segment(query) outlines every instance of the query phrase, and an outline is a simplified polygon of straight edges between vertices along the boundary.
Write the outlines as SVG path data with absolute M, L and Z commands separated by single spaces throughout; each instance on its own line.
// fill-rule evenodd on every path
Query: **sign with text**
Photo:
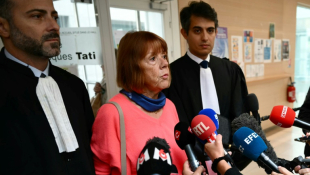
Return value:
M 57 66 L 74 65 L 102 65 L 103 59 L 102 61 L 103 56 L 102 54 L 99 27 L 86 27 L 82 28 L 60 28 L 60 36 L 62 45 L 61 47 L 61 51 L 60 55 L 50 58 L 52 64 Z

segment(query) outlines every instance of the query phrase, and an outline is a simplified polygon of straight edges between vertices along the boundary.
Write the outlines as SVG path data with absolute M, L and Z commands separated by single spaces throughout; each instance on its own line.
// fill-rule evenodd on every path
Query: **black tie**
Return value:
M 208 67 L 208 61 L 204 60 L 200 63 L 200 66 L 205 69 L 209 68 Z
M 40 78 L 45 78 L 47 76 L 43 73 L 41 73 Z

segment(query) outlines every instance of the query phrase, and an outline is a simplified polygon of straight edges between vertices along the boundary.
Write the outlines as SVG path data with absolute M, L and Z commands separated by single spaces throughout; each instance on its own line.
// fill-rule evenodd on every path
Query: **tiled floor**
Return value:
M 274 127 L 269 128 L 266 130 L 264 130 L 268 140 L 269 140 L 275 151 L 277 155 L 277 157 L 286 159 L 287 160 L 293 160 L 294 158 L 300 156 L 298 155 L 304 156 L 303 152 L 304 150 L 304 143 L 294 141 L 294 138 L 301 137 L 302 133 L 301 129 L 296 127 L 286 128 L 281 128 L 277 126 L 272 126 Z M 242 171 L 242 174 L 247 175 L 262 175 L 266 174 L 263 168 L 258 167 L 257 163 L 256 162 L 252 162 L 251 164 Z

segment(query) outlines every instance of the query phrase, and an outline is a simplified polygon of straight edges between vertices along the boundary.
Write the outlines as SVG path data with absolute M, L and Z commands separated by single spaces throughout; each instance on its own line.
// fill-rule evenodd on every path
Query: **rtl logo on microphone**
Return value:
M 215 133 L 211 133 L 213 134 L 207 139 L 209 143 L 214 143 L 216 139 L 216 134 Z
M 193 130 L 197 136 L 199 136 L 209 129 L 210 127 L 209 126 L 207 127 L 202 123 L 204 122 L 201 122 L 197 124 L 193 129 Z
M 180 138 L 180 136 L 181 132 L 177 130 L 175 132 L 175 140 L 179 140 Z
M 281 118 L 285 118 L 286 116 L 288 107 L 287 106 L 283 106 L 282 113 L 281 114 Z

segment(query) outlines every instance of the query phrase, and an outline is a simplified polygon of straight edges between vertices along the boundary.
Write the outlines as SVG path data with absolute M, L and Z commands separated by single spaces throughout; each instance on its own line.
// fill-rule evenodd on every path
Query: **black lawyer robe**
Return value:
M 60 89 L 70 122 L 77 139 L 79 147 L 76 151 L 69 153 L 59 153 L 57 145 L 52 131 L 42 108 L 36 94 L 36 88 L 38 79 L 29 68 L 13 61 L 5 57 L 3 48 L 0 54 L 0 80 L 1 84 L 0 89 L 0 174 L 11 175 L 15 174 L 40 175 L 91 175 L 95 174 L 91 149 L 90 150 L 91 130 L 94 118 L 90 104 L 88 93 L 83 82 L 75 76 L 57 67 L 50 64 L 49 74 L 57 83 Z
M 247 112 L 245 108 L 245 102 L 248 92 L 243 72 L 237 64 L 226 59 L 221 59 L 217 57 L 210 55 L 210 61 L 208 65 L 212 72 L 213 77 L 219 103 L 220 114 L 224 117 L 220 120 L 218 133 L 223 134 L 223 143 L 231 142 L 230 122 L 236 117 L 245 112 Z M 185 55 L 172 63 L 170 65 L 172 79 L 171 86 L 163 91 L 170 100 L 175 104 L 179 117 L 180 121 L 186 122 L 190 125 L 191 120 L 203 109 L 201 96 L 200 75 L 200 65 L 193 61 L 186 53 Z
M 224 144 L 232 143 L 231 122 L 233 119 L 239 116 L 243 113 L 247 112 L 245 105 L 248 93 L 245 79 L 242 71 L 236 63 L 232 62 L 227 59 L 223 59 L 210 55 L 210 61 L 208 65 L 211 69 L 217 94 L 221 116 L 219 116 L 219 128 L 217 132 L 223 136 L 222 140 Z M 163 91 L 167 97 L 175 104 L 180 121 L 186 122 L 190 125 L 191 121 L 203 108 L 201 95 L 200 76 L 200 66 L 186 54 L 170 64 L 171 75 L 172 77 L 171 86 Z M 239 170 L 243 169 L 252 161 L 237 152 L 234 152 L 232 157 Z M 199 158 L 201 162 L 204 162 L 201 156 Z
M 305 100 L 302 106 L 301 107 L 300 111 L 298 115 L 298 118 L 308 123 L 310 123 L 310 87 L 309 89 L 306 96 Z M 309 143 L 308 145 L 306 142 L 304 151 L 305 157 L 310 156 L 310 148 Z M 304 130 L 303 128 L 303 133 L 305 134 L 310 131 Z

